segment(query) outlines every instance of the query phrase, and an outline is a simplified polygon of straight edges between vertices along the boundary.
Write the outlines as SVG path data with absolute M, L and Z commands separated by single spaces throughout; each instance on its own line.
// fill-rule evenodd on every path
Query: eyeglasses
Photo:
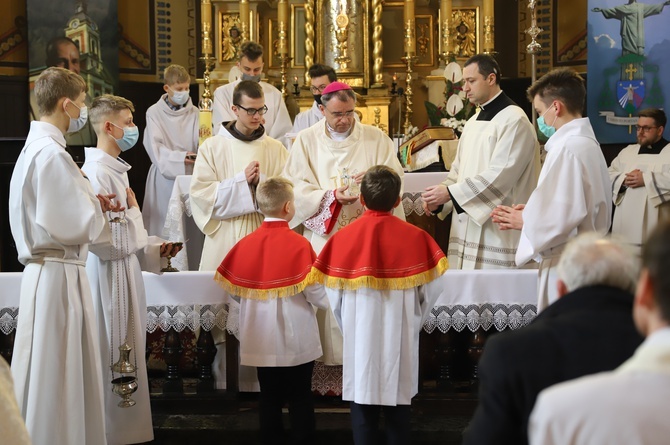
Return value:
M 312 85 L 310 88 L 310 91 L 314 94 L 321 94 L 323 91 L 327 86 L 328 85 L 323 84 L 322 85 L 317 87 Z
M 642 126 L 636 125 L 636 131 L 639 132 L 648 132 L 653 129 L 658 128 L 658 126 Z
M 324 109 L 334 117 L 337 119 L 341 119 L 345 117 L 349 118 L 353 116 L 355 111 L 353 110 L 342 112 L 332 112 L 329 110 L 324 106 Z
M 254 108 L 246 108 L 238 104 L 233 104 L 237 107 L 245 111 L 246 111 L 249 116 L 255 116 L 253 115 L 258 114 L 261 116 L 267 113 L 268 111 L 268 107 L 264 104 L 263 108 L 258 109 Z

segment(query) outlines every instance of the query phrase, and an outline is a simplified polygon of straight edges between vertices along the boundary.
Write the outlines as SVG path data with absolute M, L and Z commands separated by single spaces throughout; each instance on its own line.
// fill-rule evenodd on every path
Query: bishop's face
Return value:
M 664 128 L 657 125 L 654 119 L 649 117 L 639 117 L 637 125 L 637 141 L 642 147 L 654 144 L 662 137 Z
M 342 101 L 336 96 L 329 101 L 328 101 L 326 106 L 322 105 L 320 107 L 329 126 L 338 133 L 346 133 L 351 129 L 355 121 L 354 115 L 355 103 L 354 99 L 348 97 L 346 101 Z

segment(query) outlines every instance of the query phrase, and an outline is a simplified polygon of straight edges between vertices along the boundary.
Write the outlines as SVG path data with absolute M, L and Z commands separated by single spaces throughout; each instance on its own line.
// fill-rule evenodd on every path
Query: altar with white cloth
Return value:
M 168 240 L 174 242 L 184 242 L 184 247 L 171 262 L 173 266 L 182 271 L 191 270 L 198 270 L 200 258 L 204 241 L 204 236 L 193 221 L 190 204 L 190 175 L 182 175 L 176 177 L 167 212 L 163 235 Z M 406 218 L 413 223 L 411 215 L 423 216 L 424 214 L 421 204 L 421 194 L 426 187 L 441 183 L 446 177 L 447 172 L 438 172 L 434 173 L 405 173 L 404 178 L 404 190 L 402 202 Z M 447 247 L 437 239 L 443 249 Z
M 537 270 L 483 270 L 475 271 L 447 270 L 446 286 L 424 325 L 425 334 L 440 335 L 450 332 L 492 330 L 516 329 L 529 323 L 536 316 Z M 235 333 L 235 325 L 228 322 L 227 299 L 224 293 L 214 280 L 212 272 L 190 271 L 158 275 L 143 273 L 147 298 L 147 332 L 161 331 L 166 333 L 166 346 L 170 337 L 179 344 L 179 333 L 185 330 L 202 332 L 197 342 L 206 337 L 211 339 L 209 332 L 215 327 Z M 17 323 L 21 273 L 0 273 L 0 353 L 7 358 L 11 357 L 13 336 Z M 328 383 L 315 372 L 314 389 L 322 394 L 335 392 L 332 380 Z M 179 356 L 169 358 L 165 356 L 169 378 L 179 379 Z M 227 373 L 226 388 L 236 388 L 238 380 L 237 369 L 231 374 Z M 200 364 L 201 369 L 200 375 L 211 375 L 211 362 Z M 223 382 L 218 382 L 218 388 L 224 387 Z M 227 350 L 226 360 L 232 359 Z

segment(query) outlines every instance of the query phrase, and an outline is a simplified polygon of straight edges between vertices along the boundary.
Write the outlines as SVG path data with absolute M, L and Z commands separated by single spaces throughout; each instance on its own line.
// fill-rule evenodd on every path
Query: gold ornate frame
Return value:
M 480 34 L 481 30 L 480 25 L 480 11 L 479 7 L 466 7 L 462 8 L 454 8 L 452 14 L 452 22 L 454 25 L 453 39 L 454 37 L 453 46 L 457 59 L 466 59 L 481 52 L 481 47 Z M 466 28 L 461 30 L 461 26 Z

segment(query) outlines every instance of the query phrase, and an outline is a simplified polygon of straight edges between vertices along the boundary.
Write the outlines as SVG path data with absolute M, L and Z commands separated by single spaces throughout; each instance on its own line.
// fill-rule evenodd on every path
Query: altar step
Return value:
M 235 404 L 222 403 L 228 408 L 215 407 L 216 414 L 208 413 L 195 413 L 184 404 L 180 410 L 176 405 L 162 403 L 152 400 L 154 407 L 153 417 L 155 440 L 152 445 L 211 445 L 224 443 L 228 445 L 250 445 L 259 443 L 257 402 L 253 396 L 241 395 L 236 408 L 231 409 Z M 412 445 L 425 445 L 438 443 L 448 445 L 461 443 L 462 433 L 471 417 L 475 402 L 469 398 L 459 398 L 449 401 L 421 397 L 412 404 Z M 353 443 L 348 404 L 336 398 L 316 398 L 316 416 L 317 436 L 315 442 L 321 445 L 340 445 Z M 203 407 L 211 406 L 211 401 L 203 401 L 196 411 L 206 411 Z M 284 415 L 284 426 L 289 429 L 290 423 L 286 409 Z

